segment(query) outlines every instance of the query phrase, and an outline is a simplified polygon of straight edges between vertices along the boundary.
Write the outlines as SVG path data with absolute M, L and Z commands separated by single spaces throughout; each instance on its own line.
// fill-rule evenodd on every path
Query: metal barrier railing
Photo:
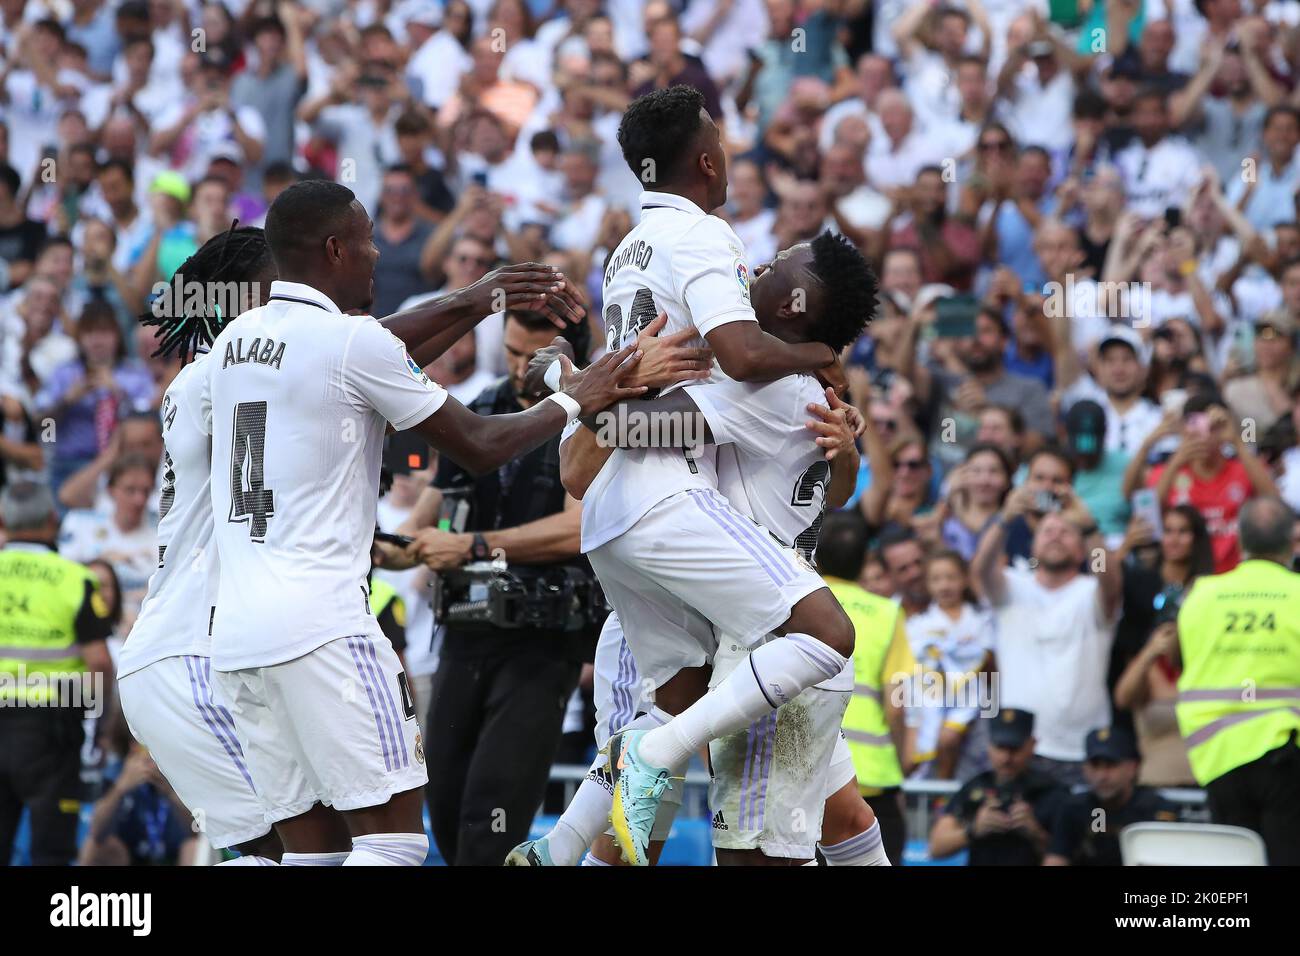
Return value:
M 908 839 L 927 840 L 937 799 L 950 797 L 960 789 L 961 782 L 948 780 L 906 780 L 902 786 L 906 807 Z M 708 802 L 709 773 L 695 768 L 685 775 L 681 816 L 704 818 L 709 817 Z M 1157 788 L 1162 797 L 1180 806 L 1180 819 L 1186 822 L 1209 822 L 1205 791 L 1193 788 Z M 565 805 L 571 800 L 574 792 L 586 775 L 587 767 L 575 765 L 555 765 L 551 772 L 551 782 L 564 784 Z

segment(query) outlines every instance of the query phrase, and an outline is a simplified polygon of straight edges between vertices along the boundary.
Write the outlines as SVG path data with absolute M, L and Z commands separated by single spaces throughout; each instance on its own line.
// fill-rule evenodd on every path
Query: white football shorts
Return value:
M 218 680 L 227 697 L 246 752 L 248 765 L 270 824 L 302 814 L 317 802 L 344 811 L 382 805 L 392 796 L 424 785 L 427 781 L 423 745 L 410 692 L 396 652 L 385 637 L 364 635 L 335 639 L 298 658 L 277 665 L 218 673 Z
M 767 530 L 733 508 L 724 497 L 712 489 L 693 489 L 675 494 L 655 505 L 629 530 L 587 554 L 607 597 L 618 613 L 641 675 L 657 689 L 681 669 L 709 664 L 717 644 L 714 629 L 734 636 L 750 648 L 784 623 L 799 600 L 827 585 L 794 550 L 783 547 Z
M 203 833 L 216 849 L 226 848 L 258 838 L 270 831 L 235 729 L 234 721 L 219 687 L 215 686 L 209 657 L 187 655 L 164 658 L 118 680 L 121 708 L 133 736 L 146 748 L 193 817 L 196 830 Z
M 795 859 L 812 859 L 819 841 L 826 798 L 853 777 L 852 761 L 839 730 L 852 692 L 819 685 L 805 689 L 795 698 L 745 729 L 710 743 L 712 835 L 714 848 L 732 850 L 761 850 L 766 856 Z M 750 650 L 729 638 L 722 641 L 715 656 L 711 686 L 715 686 L 736 666 L 745 663 Z M 848 759 L 847 767 L 837 757 L 839 748 Z

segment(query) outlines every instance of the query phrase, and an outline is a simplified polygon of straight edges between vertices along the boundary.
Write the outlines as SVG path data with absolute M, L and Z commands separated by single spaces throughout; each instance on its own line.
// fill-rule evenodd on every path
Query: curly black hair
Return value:
M 702 126 L 700 114 L 705 105 L 703 94 L 694 88 L 683 84 L 653 91 L 635 99 L 624 112 L 618 131 L 618 141 L 627 165 L 647 189 L 676 181 Z
M 226 287 L 226 283 L 243 283 L 253 281 L 274 263 L 263 229 L 255 227 L 239 227 L 236 219 L 230 229 L 210 239 L 183 263 L 176 272 L 183 280 L 182 289 L 198 282 L 210 291 L 214 286 Z M 197 311 L 185 309 L 187 294 L 176 302 L 170 284 L 165 297 L 155 304 L 161 305 L 140 317 L 142 325 L 159 327 L 160 344 L 153 357 L 175 354 L 187 363 L 200 346 L 209 346 L 233 315 L 223 315 L 219 303 L 204 298 Z
M 878 280 L 867 261 L 855 245 L 842 235 L 825 231 L 811 241 L 813 259 L 808 269 L 822 286 L 822 311 L 809 330 L 810 339 L 828 344 L 837 352 L 857 339 L 874 316 L 877 302 Z

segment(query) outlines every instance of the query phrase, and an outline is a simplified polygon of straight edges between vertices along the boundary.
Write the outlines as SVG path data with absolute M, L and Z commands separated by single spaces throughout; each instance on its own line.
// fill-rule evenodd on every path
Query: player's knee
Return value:
M 853 654 L 855 643 L 855 630 L 852 622 L 841 608 L 836 607 L 836 613 L 830 615 L 818 635 L 823 642 L 843 657 L 848 658 Z

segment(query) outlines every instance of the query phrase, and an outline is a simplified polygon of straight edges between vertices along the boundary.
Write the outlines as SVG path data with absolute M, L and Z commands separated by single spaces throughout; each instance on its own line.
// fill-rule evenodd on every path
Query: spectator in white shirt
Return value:
M 771 261 L 777 252 L 774 233 L 776 211 L 765 206 L 766 190 L 761 171 L 752 159 L 739 159 L 729 166 L 729 185 L 728 220 L 745 247 L 747 263 L 751 271 Z
M 1002 555 L 1007 524 L 1024 509 L 1025 495 L 1010 495 L 1002 514 L 983 535 L 972 565 L 973 578 L 997 614 L 996 657 L 1001 678 L 1000 703 L 1003 708 L 1032 709 L 1036 716 L 1035 766 L 1067 786 L 1082 781 L 1083 727 L 1109 726 L 1111 711 L 1106 683 L 1108 663 L 1122 597 L 1122 561 L 1105 550 L 1095 522 L 1077 498 L 1068 493 L 1061 511 L 1043 515 L 1033 538 L 1034 570 L 1003 567 Z M 1080 570 L 1088 554 L 1101 554 L 1100 573 L 1083 574 Z
M 824 151 L 838 138 L 841 121 L 849 117 L 856 117 L 865 121 L 872 137 L 885 135 L 877 114 L 878 97 L 883 91 L 897 87 L 892 65 L 886 57 L 873 53 L 866 53 L 858 58 L 855 70 L 857 85 L 856 94 L 831 106 L 824 115 L 819 130 L 819 149 Z
M 214 50 L 202 57 L 189 94 L 157 118 L 150 150 L 154 156 L 169 156 L 173 168 L 182 169 L 191 180 L 201 177 L 206 171 L 214 155 L 223 148 L 237 148 L 244 163 L 252 167 L 261 161 L 266 129 L 260 113 L 251 106 L 233 106 L 230 98 L 231 76 L 228 63 Z
M 1115 324 L 1098 342 L 1093 375 L 1080 372 L 1074 349 L 1058 335 L 1056 355 L 1057 384 L 1063 391 L 1061 405 L 1064 413 L 1078 401 L 1088 399 L 1097 402 L 1106 413 L 1105 451 L 1120 451 L 1131 458 L 1160 423 L 1162 415 L 1159 407 L 1143 396 L 1147 370 L 1147 350 L 1139 333 L 1125 325 Z
M 922 167 L 940 161 L 946 149 L 944 143 L 931 141 L 916 127 L 913 109 L 906 96 L 899 90 L 891 89 L 882 93 L 878 99 L 879 115 L 885 136 L 872 139 L 866 161 L 867 180 L 874 188 L 883 192 L 902 186 L 911 187 Z
M 596 190 L 595 185 L 599 169 L 599 144 L 589 140 L 574 143 L 561 155 L 560 166 L 564 181 L 562 196 L 562 211 L 550 233 L 551 244 L 559 249 L 568 251 L 589 249 L 607 208 L 606 200 Z
M 1170 114 L 1167 94 L 1155 89 L 1140 91 L 1135 99 L 1130 117 L 1136 135 L 1130 143 L 1116 154 L 1114 161 L 1125 181 L 1127 207 L 1142 219 L 1154 220 L 1171 207 L 1179 207 L 1196 186 L 1200 178 L 1201 160 L 1185 139 L 1170 135 Z
M 967 9 L 951 6 L 932 7 L 918 2 L 893 24 L 892 32 L 900 50 L 905 75 L 904 86 L 923 126 L 956 120 L 961 107 L 956 81 L 958 63 L 967 49 L 971 23 L 978 25 L 982 40 L 978 53 L 986 61 L 990 50 L 991 30 L 979 0 L 968 0 Z

